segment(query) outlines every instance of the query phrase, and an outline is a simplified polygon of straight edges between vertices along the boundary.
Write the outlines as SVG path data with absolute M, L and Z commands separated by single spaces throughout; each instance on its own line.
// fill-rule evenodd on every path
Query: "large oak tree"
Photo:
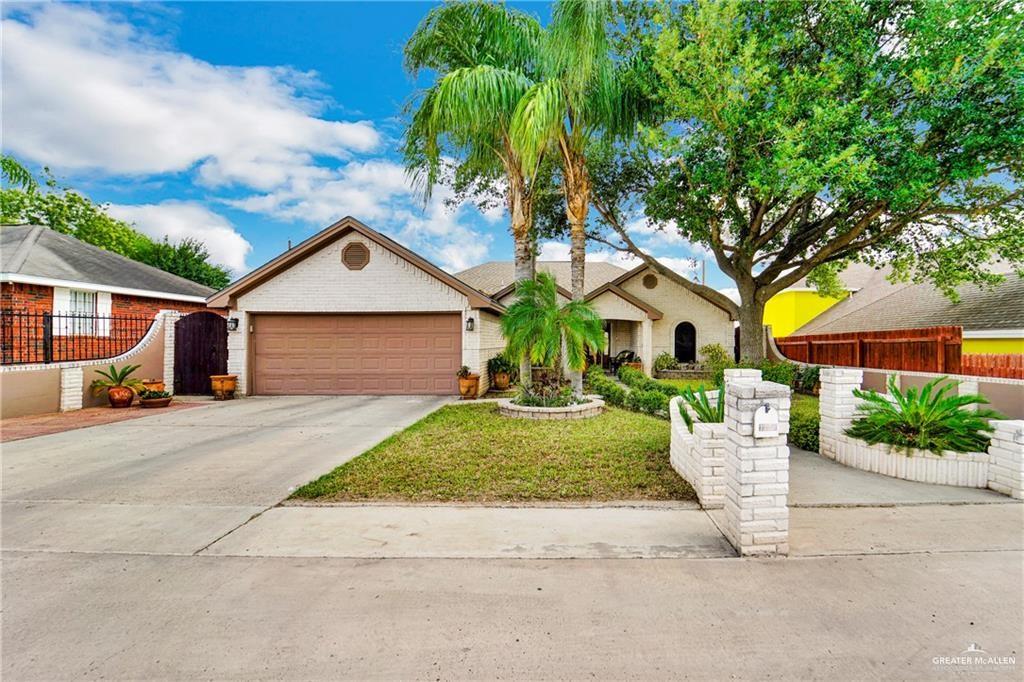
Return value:
M 894 277 L 928 279 L 954 297 L 957 284 L 996 281 L 987 264 L 998 258 L 1024 268 L 1022 173 L 1024 169 L 1024 14 L 1013 0 L 836 0 L 826 3 L 779 0 L 696 1 L 631 10 L 623 23 L 623 52 L 648 55 L 653 76 L 647 86 L 663 108 L 664 120 L 629 149 L 606 161 L 595 191 L 595 205 L 609 230 L 600 239 L 639 256 L 667 275 L 673 275 L 638 245 L 625 220 L 633 200 L 652 222 L 710 250 L 720 269 L 737 284 L 741 305 L 728 304 L 740 321 L 743 357 L 763 357 L 762 315 L 767 299 L 806 276 L 828 288 L 843 265 L 853 261 L 892 266 Z M 685 286 L 726 303 L 718 292 L 684 279 Z

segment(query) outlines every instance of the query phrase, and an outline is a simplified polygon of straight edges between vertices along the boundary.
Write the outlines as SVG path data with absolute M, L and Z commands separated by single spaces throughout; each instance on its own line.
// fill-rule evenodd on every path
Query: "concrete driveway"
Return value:
M 3 446 L 3 549 L 28 550 L 193 554 L 286 497 L 290 491 L 357 455 L 389 435 L 413 423 L 449 400 L 441 397 L 352 397 L 252 398 L 8 443 Z

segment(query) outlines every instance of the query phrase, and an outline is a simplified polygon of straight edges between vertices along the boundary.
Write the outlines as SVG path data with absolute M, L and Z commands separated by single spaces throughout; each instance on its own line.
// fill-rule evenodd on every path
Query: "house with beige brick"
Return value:
M 711 300 L 694 293 L 645 265 L 627 270 L 606 262 L 588 262 L 585 271 L 586 298 L 605 322 L 607 345 L 606 357 L 613 357 L 621 351 L 630 350 L 639 356 L 646 372 L 650 373 L 654 358 L 663 353 L 671 354 L 679 363 L 694 363 L 702 360 L 698 349 L 707 344 L 720 344 L 731 353 L 734 345 L 734 325 L 729 311 Z M 485 263 L 456 274 L 459 279 L 490 295 L 506 306 L 514 299 L 514 263 L 498 261 Z M 570 298 L 570 263 L 566 261 L 539 261 L 536 269 L 552 274 L 559 286 L 562 297 Z
M 249 395 L 318 394 L 457 394 L 456 372 L 463 364 L 481 375 L 481 393 L 488 388 L 486 365 L 505 345 L 500 329 L 500 317 L 515 297 L 512 263 L 489 263 L 452 275 L 387 237 L 350 217 L 339 221 L 208 298 L 208 306 L 229 310 L 228 372 L 238 375 L 240 392 Z M 605 320 L 611 354 L 633 349 L 647 368 L 659 353 L 670 352 L 683 362 L 698 361 L 697 348 L 706 343 L 720 343 L 731 349 L 734 325 L 725 310 L 643 267 L 628 271 L 605 263 L 592 263 L 587 266 L 588 299 Z M 567 299 L 568 263 L 538 263 L 538 269 L 553 272 Z

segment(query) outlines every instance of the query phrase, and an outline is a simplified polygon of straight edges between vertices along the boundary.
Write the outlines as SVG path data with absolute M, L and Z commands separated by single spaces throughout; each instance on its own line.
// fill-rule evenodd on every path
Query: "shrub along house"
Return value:
M 176 310 L 185 313 L 207 310 L 206 299 L 212 289 L 97 247 L 42 226 L 23 225 L 0 227 L 0 359 L 5 366 L 111 357 L 130 349 L 143 337 L 157 312 L 161 310 Z
M 481 375 L 480 392 L 487 390 L 486 362 L 505 348 L 498 320 L 514 296 L 512 263 L 489 263 L 453 276 L 351 217 L 339 221 L 210 297 L 208 304 L 229 310 L 228 371 L 239 376 L 239 390 L 245 394 L 457 394 L 456 372 L 462 364 Z M 628 271 L 606 264 L 588 265 L 589 299 L 606 322 L 612 351 L 635 350 L 648 368 L 654 356 L 662 352 L 674 353 L 684 361 L 695 361 L 697 347 L 710 342 L 732 346 L 733 325 L 726 311 L 643 268 Z M 539 269 L 552 271 L 560 282 L 568 280 L 568 263 L 539 263 Z

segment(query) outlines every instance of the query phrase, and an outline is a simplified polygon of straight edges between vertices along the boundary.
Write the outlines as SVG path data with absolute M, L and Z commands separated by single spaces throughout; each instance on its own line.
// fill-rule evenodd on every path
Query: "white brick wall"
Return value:
M 679 412 L 679 407 L 685 405 L 680 397 L 675 397 L 670 402 L 669 409 L 671 428 L 670 462 L 676 472 L 692 486 L 702 506 L 707 509 L 722 508 L 724 503 L 725 487 L 725 448 L 726 428 L 724 423 L 695 423 L 693 434 L 689 432 Z
M 788 555 L 788 529 L 789 451 L 787 442 L 790 400 L 790 389 L 784 385 L 761 381 L 734 381 L 726 385 L 725 491 L 723 532 L 741 555 Z M 779 431 L 778 436 L 754 438 L 754 413 L 767 404 L 778 411 Z
M 315 253 L 238 298 L 237 309 L 252 312 L 388 312 L 461 311 L 468 307 L 467 297 L 405 260 L 356 233 L 352 233 Z M 370 262 L 362 270 L 350 270 L 341 263 L 341 248 L 353 241 L 359 241 L 369 246 Z
M 61 369 L 60 374 L 60 412 L 82 409 L 83 405 L 84 377 L 84 370 L 81 366 Z
M 165 390 L 173 394 L 174 392 L 174 379 L 175 339 L 176 323 L 181 317 L 180 313 L 176 311 L 162 311 L 163 315 L 164 331 L 163 379 L 165 384 Z
M 591 300 L 592 305 L 597 313 L 604 319 L 628 320 L 639 321 L 646 319 L 648 313 L 622 298 L 612 291 L 607 291 Z
M 731 354 L 734 344 L 734 326 L 727 312 L 719 308 L 667 278 L 646 268 L 621 285 L 622 289 L 660 310 L 665 317 L 653 322 L 652 356 L 650 361 L 663 352 L 674 355 L 676 326 L 683 321 L 692 322 L 696 330 L 696 348 L 712 343 L 719 343 Z M 644 274 L 653 274 L 659 279 L 655 289 L 646 289 L 642 283 Z
M 988 488 L 1017 499 L 1024 499 L 1024 420 L 1005 420 L 991 423 L 995 429 L 988 452 L 990 458 Z

